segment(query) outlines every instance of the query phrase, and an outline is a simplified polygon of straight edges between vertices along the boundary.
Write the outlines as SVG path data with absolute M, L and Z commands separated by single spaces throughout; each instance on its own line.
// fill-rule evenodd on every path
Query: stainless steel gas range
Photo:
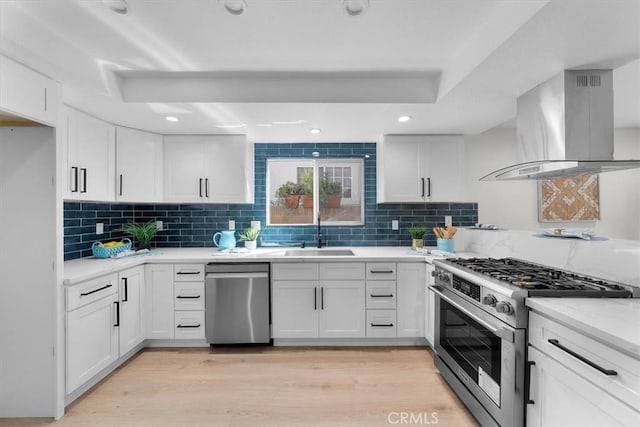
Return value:
M 524 300 L 531 296 L 560 297 L 638 297 L 638 289 L 631 286 L 548 267 L 512 258 L 471 258 L 435 260 L 435 284 L 431 287 L 435 295 L 435 363 L 441 374 L 483 426 L 524 426 L 528 386 L 526 371 L 527 365 L 526 351 L 528 312 Z

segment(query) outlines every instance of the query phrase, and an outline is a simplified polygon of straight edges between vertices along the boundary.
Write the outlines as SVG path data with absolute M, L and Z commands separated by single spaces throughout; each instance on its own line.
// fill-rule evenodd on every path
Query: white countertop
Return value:
M 593 338 L 631 354 L 640 359 L 640 299 L 618 298 L 543 298 L 534 297 L 526 299 L 526 305 L 532 309 L 548 316 Z
M 297 262 L 431 262 L 435 259 L 444 257 L 418 253 L 407 247 L 330 247 L 323 250 L 350 249 L 354 252 L 354 256 L 284 256 L 286 250 L 306 250 L 292 247 L 267 247 L 254 250 L 247 253 L 224 253 L 215 248 L 161 248 L 152 250 L 149 254 L 139 255 L 118 259 L 97 259 L 92 257 L 73 260 L 64 263 L 64 285 L 73 285 L 92 278 L 116 272 L 147 263 L 197 263 L 220 262 L 272 262 L 276 261 Z M 456 256 L 468 257 L 473 254 L 455 253 Z M 316 248 L 305 248 L 310 251 L 319 250 Z

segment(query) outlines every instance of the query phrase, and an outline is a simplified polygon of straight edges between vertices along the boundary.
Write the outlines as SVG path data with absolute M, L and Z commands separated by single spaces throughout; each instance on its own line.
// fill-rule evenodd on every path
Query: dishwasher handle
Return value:
M 207 273 L 205 277 L 206 280 L 210 279 L 225 278 L 267 278 L 269 277 L 267 272 L 228 272 L 226 273 Z

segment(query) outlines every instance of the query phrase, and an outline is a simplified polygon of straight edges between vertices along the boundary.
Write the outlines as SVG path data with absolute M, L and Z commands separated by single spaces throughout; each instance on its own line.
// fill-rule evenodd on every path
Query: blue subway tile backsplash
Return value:
M 265 191 L 267 158 L 302 157 L 310 158 L 313 151 L 319 151 L 323 157 L 344 157 L 362 158 L 369 155 L 364 161 L 365 205 L 365 224 L 356 226 L 322 226 L 322 232 L 330 246 L 411 246 L 411 239 L 406 228 L 416 225 L 423 225 L 429 228 L 444 225 L 444 215 L 452 215 L 454 225 L 463 226 L 472 225 L 478 221 L 478 203 L 418 203 L 376 204 L 376 143 L 256 143 L 255 148 L 255 204 L 140 204 L 66 201 L 64 205 L 64 252 L 65 260 L 91 256 L 91 244 L 97 240 L 105 241 L 125 237 L 118 229 L 128 221 L 145 222 L 152 219 L 163 221 L 169 229 L 159 232 L 152 245 L 159 247 L 213 247 L 212 237 L 215 232 L 227 229 L 229 220 L 235 220 L 237 231 L 249 227 L 252 220 L 262 221 L 262 239 L 269 241 L 305 241 L 311 244 L 315 240 L 316 226 L 266 226 L 266 202 Z M 95 223 L 104 223 L 105 234 L 95 235 Z M 425 240 L 426 245 L 435 246 L 435 236 L 429 232 Z M 395 219 L 400 221 L 400 230 L 392 231 L 390 222 Z

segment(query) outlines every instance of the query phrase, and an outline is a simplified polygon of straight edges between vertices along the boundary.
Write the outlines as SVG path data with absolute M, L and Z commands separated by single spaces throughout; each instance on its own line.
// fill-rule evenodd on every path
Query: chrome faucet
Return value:
M 318 210 L 317 219 L 317 248 L 322 248 L 322 244 L 321 225 L 321 220 L 320 213 Z

